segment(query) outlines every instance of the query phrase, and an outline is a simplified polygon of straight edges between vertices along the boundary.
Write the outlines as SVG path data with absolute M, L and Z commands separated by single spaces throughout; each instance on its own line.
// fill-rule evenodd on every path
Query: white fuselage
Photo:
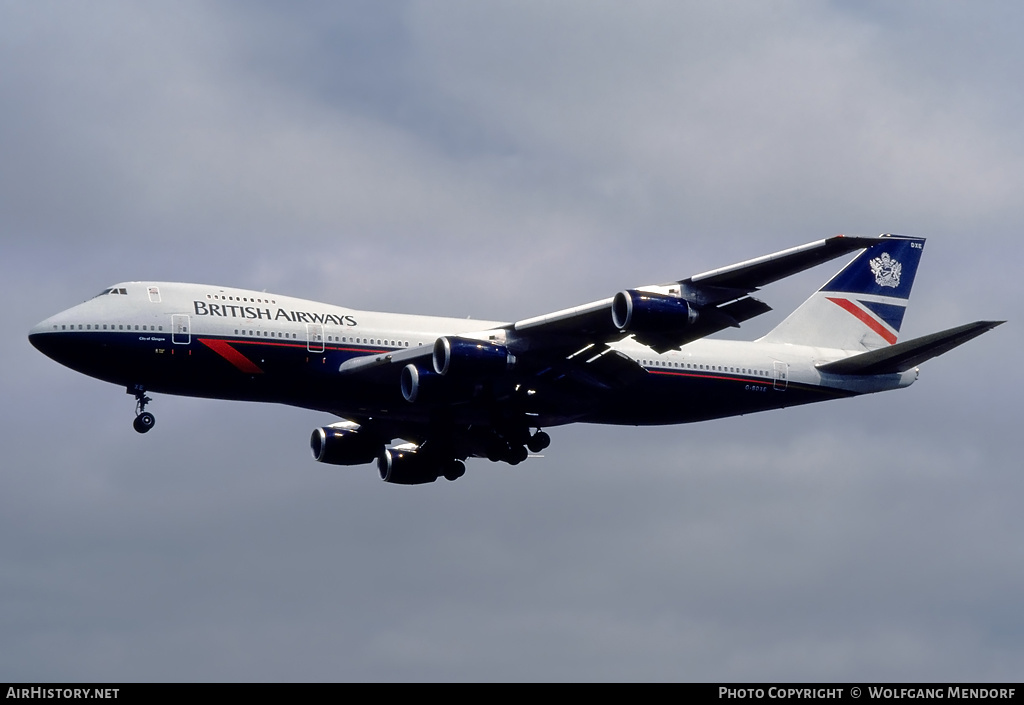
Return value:
M 345 394 L 344 380 L 329 381 L 341 364 L 356 357 L 396 353 L 433 344 L 440 336 L 460 336 L 505 344 L 509 323 L 362 311 L 291 297 L 232 288 L 180 283 L 134 282 L 116 285 L 105 293 L 44 320 L 32 330 L 33 343 L 52 339 L 53 345 L 38 345 L 65 365 L 126 387 L 139 383 L 154 391 L 216 397 L 274 401 L 358 416 L 372 412 L 402 415 L 405 411 L 390 398 L 373 408 L 372 391 L 358 390 L 353 400 L 329 396 Z M 637 363 L 648 375 L 639 389 L 624 389 L 588 409 L 543 414 L 547 425 L 573 420 L 618 423 L 676 423 L 903 387 L 916 380 L 917 369 L 898 374 L 854 377 L 822 373 L 815 366 L 850 355 L 848 351 L 777 343 L 702 339 L 660 354 L 627 338 L 609 346 Z

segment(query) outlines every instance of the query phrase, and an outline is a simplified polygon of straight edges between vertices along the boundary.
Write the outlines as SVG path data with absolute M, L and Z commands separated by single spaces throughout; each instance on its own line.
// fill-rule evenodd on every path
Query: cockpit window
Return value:
M 125 288 L 107 288 L 102 291 L 93 298 L 105 295 L 127 295 L 127 292 Z

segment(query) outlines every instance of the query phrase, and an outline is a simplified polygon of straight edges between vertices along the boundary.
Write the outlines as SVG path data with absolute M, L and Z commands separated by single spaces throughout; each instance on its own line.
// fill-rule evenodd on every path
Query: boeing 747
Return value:
M 419 484 L 463 476 L 467 458 L 481 457 L 516 465 L 551 443 L 546 429 L 575 422 L 634 425 L 688 423 L 900 388 L 915 382 L 920 364 L 998 326 L 1002 321 L 978 321 L 903 342 L 898 337 L 924 245 L 922 238 L 885 235 L 874 237 L 837 236 L 672 282 L 623 290 L 609 298 L 516 322 L 482 321 L 362 311 L 251 290 L 183 283 L 125 282 L 104 289 L 99 295 L 42 321 L 30 331 L 30 342 L 49 357 L 79 372 L 125 387 L 136 400 L 135 430 L 144 434 L 154 427 L 150 393 L 278 403 L 323 411 L 343 420 L 313 430 L 310 446 L 316 461 L 344 466 L 376 462 L 381 478 L 388 483 Z M 771 310 L 751 295 L 765 285 L 856 250 L 863 251 L 767 335 L 753 341 L 714 340 L 707 337 Z

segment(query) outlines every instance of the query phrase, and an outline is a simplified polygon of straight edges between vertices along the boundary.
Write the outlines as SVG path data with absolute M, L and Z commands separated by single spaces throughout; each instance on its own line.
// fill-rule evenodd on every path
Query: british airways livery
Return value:
M 113 285 L 94 298 L 42 321 L 30 331 L 29 341 L 47 356 L 79 372 L 125 387 L 136 398 L 135 430 L 145 434 L 155 425 L 149 392 L 279 403 L 323 411 L 344 419 L 312 431 L 311 448 L 316 461 L 344 466 L 376 462 L 384 482 L 415 485 L 464 475 L 466 458 L 479 457 L 516 464 L 549 446 L 550 436 L 543 429 L 575 422 L 639 425 L 687 423 L 899 388 L 916 381 L 919 365 L 999 325 L 1002 321 L 979 321 L 899 343 L 898 336 L 924 245 L 923 238 L 884 235 L 876 237 L 837 236 L 669 283 L 624 290 L 606 299 L 512 323 L 368 312 L 256 291 L 184 283 L 130 282 Z M 750 294 L 768 284 L 855 250 L 864 250 L 765 337 L 749 342 L 706 339 L 710 335 L 771 310 Z

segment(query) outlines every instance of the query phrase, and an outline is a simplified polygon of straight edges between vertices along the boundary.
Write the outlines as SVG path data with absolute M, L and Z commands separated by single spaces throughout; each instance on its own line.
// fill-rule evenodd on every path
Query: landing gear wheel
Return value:
M 144 385 L 136 384 L 127 388 L 127 393 L 134 395 L 136 402 L 136 417 L 133 423 L 134 429 L 139 433 L 145 433 L 152 429 L 155 424 L 155 418 L 153 414 L 145 411 L 145 406 L 153 400 L 146 395 L 146 391 Z
M 486 457 L 492 462 L 498 462 L 502 460 L 506 452 L 507 446 L 508 445 L 498 439 L 494 439 L 487 445 Z
M 454 460 L 447 465 L 443 476 L 450 481 L 455 481 L 464 475 L 466 470 L 465 465 L 462 461 Z
M 527 441 L 527 446 L 531 452 L 537 453 L 543 450 L 549 446 L 551 442 L 550 436 L 545 432 L 539 431 Z
M 133 423 L 134 429 L 139 433 L 145 433 L 152 429 L 155 424 L 155 418 L 153 414 L 149 412 L 141 412 L 135 419 Z
M 516 465 L 526 460 L 529 456 L 529 452 L 526 447 L 518 445 L 510 448 L 507 462 L 512 465 Z

